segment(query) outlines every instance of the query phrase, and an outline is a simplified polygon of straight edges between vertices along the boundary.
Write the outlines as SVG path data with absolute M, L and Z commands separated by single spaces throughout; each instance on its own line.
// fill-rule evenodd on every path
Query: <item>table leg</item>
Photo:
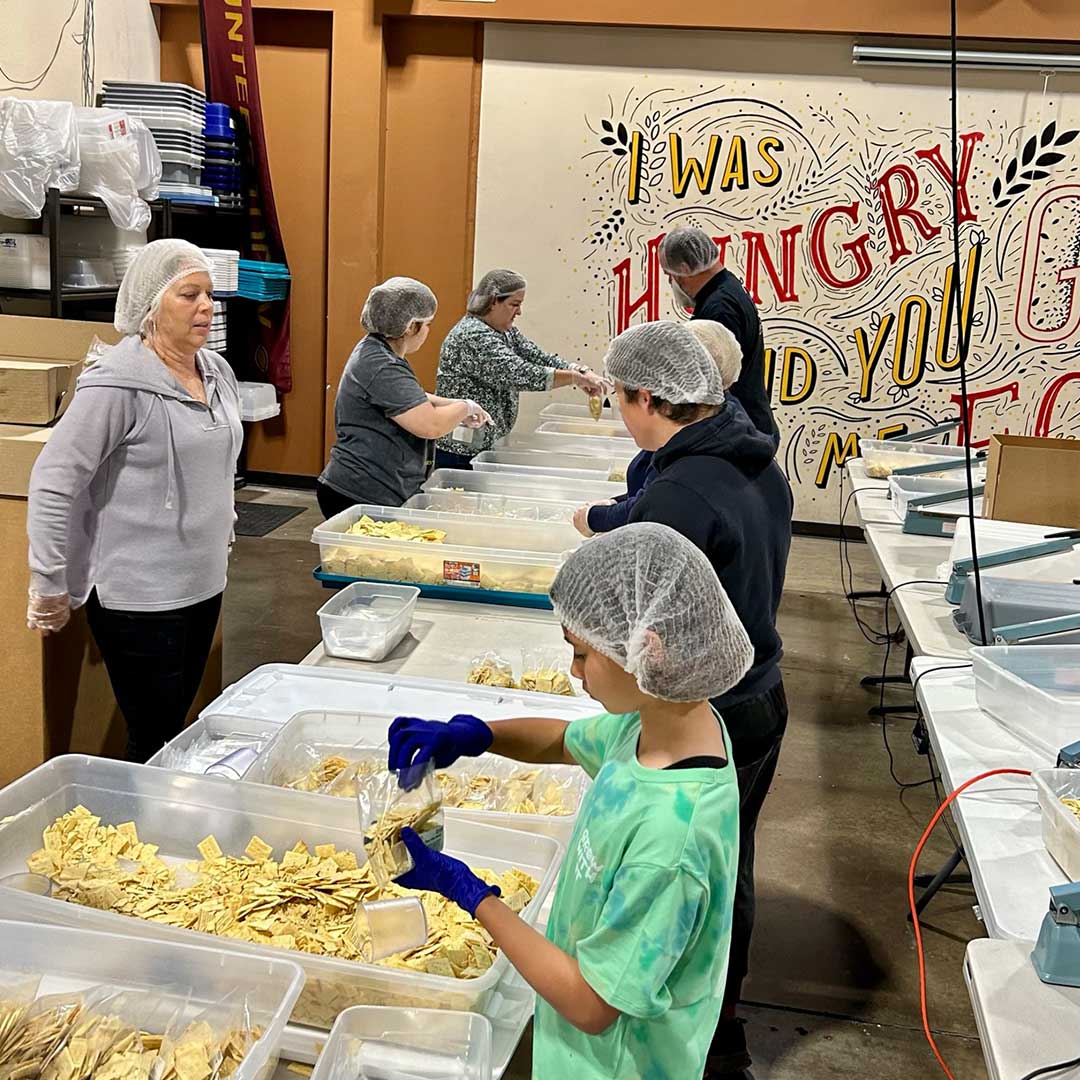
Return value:
M 933 876 L 927 875 L 917 875 L 914 883 L 924 889 L 916 900 L 916 913 L 920 915 L 942 886 L 951 881 L 958 883 L 971 883 L 971 878 L 969 874 L 958 875 L 954 878 L 954 873 L 961 862 L 966 857 L 961 849 L 957 847 L 942 867 Z M 911 921 L 910 911 L 907 919 Z

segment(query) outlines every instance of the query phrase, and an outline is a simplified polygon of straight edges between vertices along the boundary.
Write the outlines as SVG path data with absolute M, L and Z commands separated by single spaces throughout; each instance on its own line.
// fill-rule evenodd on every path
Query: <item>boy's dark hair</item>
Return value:
M 659 414 L 677 424 L 687 425 L 718 414 L 723 406 L 707 404 L 681 403 L 671 403 L 653 394 L 651 400 L 653 406 Z M 640 393 L 640 388 L 624 386 L 623 390 L 628 401 L 636 402 Z

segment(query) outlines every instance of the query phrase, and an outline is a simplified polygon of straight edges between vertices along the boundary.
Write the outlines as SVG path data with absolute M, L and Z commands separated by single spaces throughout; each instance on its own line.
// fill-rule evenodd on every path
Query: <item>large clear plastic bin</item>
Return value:
M 513 433 L 495 442 L 491 449 L 497 451 L 504 450 L 588 457 L 592 459 L 599 457 L 632 457 L 640 451 L 633 440 L 625 437 L 581 434 L 579 435 L 534 431 L 526 433 Z
M 410 498 L 404 505 L 405 509 L 488 517 L 558 523 L 572 522 L 573 514 L 582 502 L 557 502 L 495 494 L 486 495 L 481 493 L 463 492 L 444 489 L 436 489 L 429 492 L 422 492 Z
M 280 727 L 280 723 L 261 719 L 254 719 L 238 716 L 205 713 L 185 729 L 151 758 L 147 764 L 203 775 L 206 769 L 239 750 L 248 749 L 258 752 L 270 741 Z
M 562 477 L 573 480 L 605 481 L 625 484 L 627 468 L 638 450 L 632 445 L 626 454 L 610 456 L 603 454 L 594 455 L 559 453 L 529 450 L 496 449 L 482 452 L 474 458 L 472 463 L 474 471 L 489 472 L 518 473 L 525 475 Z
M 37 995 L 72 994 L 101 986 L 134 993 L 120 1008 L 120 1018 L 138 1027 L 141 1020 L 177 1017 L 190 1020 L 220 1004 L 248 1004 L 252 1023 L 263 1032 L 233 1074 L 234 1080 L 263 1080 L 271 1075 L 278 1059 L 278 1045 L 304 981 L 302 969 L 288 958 L 239 955 L 225 949 L 170 941 L 141 940 L 126 933 L 105 933 L 83 929 L 10 920 L 18 898 L 26 894 L 0 887 L 0 978 L 6 980 L 26 976 L 41 977 Z M 135 1009 L 135 1015 L 125 1015 L 124 1009 Z
M 291 785 L 327 757 L 337 754 L 347 760 L 387 754 L 387 731 L 391 717 L 370 714 L 313 710 L 299 713 L 280 729 L 245 776 L 245 781 L 278 786 Z M 580 767 L 572 765 L 530 766 L 485 753 L 480 758 L 462 760 L 444 771 L 454 775 L 466 775 L 475 767 L 495 775 L 506 775 L 510 769 L 521 770 L 539 768 L 544 779 L 554 780 L 562 786 L 573 813 L 567 815 L 543 815 L 445 807 L 443 815 L 479 824 L 493 825 L 551 837 L 565 845 L 569 842 L 589 780 L 588 776 Z M 532 710 L 538 714 L 547 712 L 542 703 Z M 342 788 L 343 795 L 352 794 L 347 788 Z
M 546 594 L 566 552 L 577 547 L 583 539 L 571 524 L 482 519 L 467 515 L 442 514 L 410 509 L 359 505 L 342 512 L 315 529 L 311 541 L 319 545 L 323 571 L 351 577 L 414 584 L 472 586 L 491 591 Z M 382 522 L 401 521 L 427 529 L 440 529 L 447 534 L 443 543 L 378 538 L 349 534 L 347 529 L 365 515 Z
M 628 439 L 632 437 L 622 420 L 610 421 L 601 420 L 594 421 L 590 419 L 585 421 L 571 420 L 549 420 L 540 424 L 536 430 L 539 435 L 584 437 L 589 438 L 615 438 Z
M 592 414 L 587 404 L 576 404 L 557 402 L 553 402 L 540 410 L 539 417 L 541 423 L 548 421 L 573 420 L 592 420 Z M 603 406 L 600 419 L 604 421 L 621 420 L 619 410 L 616 404 L 618 398 L 612 394 L 608 399 L 610 404 Z
M 890 502 L 901 519 L 905 518 L 910 502 L 924 497 L 954 491 L 959 491 L 958 499 L 966 500 L 966 480 L 963 470 L 944 478 L 917 476 L 891 476 L 888 481 Z M 983 481 L 985 473 L 980 471 L 973 479 L 976 485 Z M 927 509 L 939 509 L 953 505 L 949 503 L 936 505 Z M 981 500 L 981 496 L 976 496 L 976 506 Z
M 355 802 L 258 785 L 182 774 L 143 765 L 74 755 L 55 758 L 0 791 L 0 876 L 25 871 L 27 858 L 41 847 L 44 828 L 80 804 L 113 825 L 133 821 L 142 841 L 158 844 L 161 858 L 181 865 L 197 857 L 196 845 L 213 834 L 226 854 L 240 855 L 254 834 L 271 846 L 277 859 L 301 840 L 311 848 L 327 842 L 364 860 Z M 13 890 L 2 890 L 2 914 L 31 922 L 111 932 L 126 936 L 213 946 L 234 953 L 269 960 L 290 959 L 300 965 L 308 979 L 291 1018 L 297 1023 L 328 1029 L 342 1010 L 357 1004 L 388 1004 L 483 1012 L 485 1003 L 509 965 L 502 951 L 481 978 L 468 980 L 377 966 L 223 938 Z M 500 872 L 516 867 L 539 880 L 538 892 L 521 916 L 532 925 L 553 886 L 562 854 L 562 846 L 550 838 L 452 819 L 445 822 L 445 851 L 470 865 Z
M 310 1080 L 355 1080 L 359 1077 L 429 1080 L 490 1080 L 492 1073 L 492 1026 L 485 1017 L 472 1013 L 452 1013 L 435 1010 L 371 1006 L 357 1006 L 344 1011 L 335 1022 Z
M 446 491 L 487 495 L 500 495 L 574 504 L 578 506 L 586 502 L 602 501 L 626 494 L 626 483 L 603 480 L 574 480 L 557 477 L 516 474 L 511 472 L 478 472 L 470 470 L 438 469 L 433 472 L 423 486 L 424 491 L 430 493 Z
M 946 466 L 961 464 L 970 451 L 975 465 L 974 452 L 967 448 L 935 443 L 911 442 L 898 442 L 894 440 L 861 439 L 859 443 L 860 453 L 868 476 L 880 479 L 889 477 L 894 470 L 911 466 L 937 463 Z M 963 479 L 966 471 L 960 468 L 955 474 Z
M 1049 769 L 1037 771 L 1032 774 L 1036 786 L 1042 817 L 1044 843 L 1047 851 L 1070 881 L 1080 881 L 1080 816 L 1064 803 L 1062 799 L 1080 800 L 1080 769 Z
M 1060 748 L 1080 740 L 1080 645 L 1003 645 L 972 648 L 971 653 L 977 702 L 980 708 L 993 716 L 1008 730 L 1044 753 L 1051 762 L 1056 762 Z
M 380 585 L 356 582 L 338 592 L 320 608 L 318 613 L 324 647 L 328 655 L 339 658 L 376 662 L 383 660 L 400 642 L 410 628 L 420 592 L 415 586 Z

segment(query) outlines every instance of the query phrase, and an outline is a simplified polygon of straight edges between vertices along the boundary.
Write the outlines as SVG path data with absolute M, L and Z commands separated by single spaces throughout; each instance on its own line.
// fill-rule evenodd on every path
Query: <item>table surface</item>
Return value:
M 965 975 L 991 1080 L 1015 1080 L 1036 1069 L 1080 1057 L 1080 989 L 1043 984 L 1038 978 L 1030 961 L 1031 942 L 977 940 L 969 943 L 965 964 Z M 1080 1066 L 1052 1074 L 1053 1080 L 1080 1080 Z
M 1044 848 L 1040 811 L 1034 786 L 1029 778 L 1009 775 L 984 780 L 954 801 L 953 816 L 967 857 L 985 927 L 990 937 L 1034 941 L 1049 902 L 1049 888 L 1068 879 Z M 916 690 L 945 788 L 948 793 L 978 774 L 995 768 L 1044 769 L 1053 767 L 1056 761 L 1010 732 L 977 706 L 972 669 L 958 666 L 955 670 L 930 671 L 951 661 L 925 657 L 912 662 L 911 677 L 919 679 Z

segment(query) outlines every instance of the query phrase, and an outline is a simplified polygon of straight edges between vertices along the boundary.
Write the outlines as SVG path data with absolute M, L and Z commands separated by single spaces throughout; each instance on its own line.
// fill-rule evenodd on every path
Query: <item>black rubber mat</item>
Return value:
M 304 511 L 303 507 L 237 500 L 236 505 L 238 519 L 235 526 L 235 533 L 239 536 L 262 537 L 267 535 Z

